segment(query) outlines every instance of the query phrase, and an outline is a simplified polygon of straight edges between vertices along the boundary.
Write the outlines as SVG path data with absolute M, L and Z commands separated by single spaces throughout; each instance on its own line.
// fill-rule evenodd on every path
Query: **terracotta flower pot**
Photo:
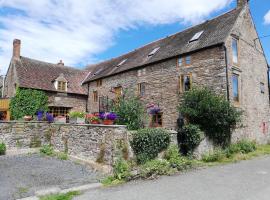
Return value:
M 22 118 L 26 121 L 31 121 L 32 120 L 32 116 L 25 116 Z
M 104 121 L 103 119 L 103 124 L 106 125 L 113 125 L 114 121 L 112 120 L 105 119 Z
M 94 120 L 89 123 L 93 124 L 99 124 L 99 121 L 98 120 Z

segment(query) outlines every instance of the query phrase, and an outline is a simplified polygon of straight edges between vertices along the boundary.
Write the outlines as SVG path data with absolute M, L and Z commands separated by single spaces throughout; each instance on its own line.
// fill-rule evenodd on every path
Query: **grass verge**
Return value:
M 72 198 L 78 195 L 80 195 L 80 192 L 76 191 L 73 191 L 69 192 L 65 194 L 60 194 L 47 195 L 39 198 L 41 199 L 39 200 L 72 200 Z

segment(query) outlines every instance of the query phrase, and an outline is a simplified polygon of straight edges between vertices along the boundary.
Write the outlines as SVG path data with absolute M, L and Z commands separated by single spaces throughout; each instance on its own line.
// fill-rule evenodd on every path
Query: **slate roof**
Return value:
M 87 76 L 88 72 L 84 70 L 81 70 L 70 67 L 54 64 L 36 60 L 21 56 L 19 60 L 14 60 L 15 64 L 16 71 L 20 87 L 39 89 L 49 91 L 57 91 L 54 86 L 54 82 L 62 73 L 68 82 L 68 86 L 67 93 L 71 93 L 78 94 L 87 95 L 87 90 L 83 87 L 81 85 L 83 78 Z
M 192 52 L 202 49 L 221 44 L 225 41 L 237 19 L 242 9 L 236 8 L 224 14 L 200 24 L 187 29 L 183 31 L 151 43 L 144 46 L 133 51 L 115 58 L 94 65 L 90 65 L 86 68 L 92 72 L 88 76 L 84 81 L 84 83 L 102 78 L 126 71 L 132 69 L 148 65 L 149 64 L 163 60 Z M 189 43 L 189 41 L 194 35 L 200 31 L 204 31 L 199 40 Z M 160 48 L 152 57 L 148 57 L 148 54 L 156 48 Z M 118 64 L 125 59 L 127 59 L 122 65 L 117 67 Z

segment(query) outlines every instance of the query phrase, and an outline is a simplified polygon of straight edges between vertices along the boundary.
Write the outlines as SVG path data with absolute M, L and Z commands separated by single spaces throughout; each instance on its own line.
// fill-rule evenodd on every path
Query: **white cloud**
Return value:
M 61 0 L 57 1 L 53 0 L 40 0 L 36 1 L 22 0 L 0 0 L 0 8 L 8 8 L 13 11 L 0 14 L 0 65 L 4 72 L 7 68 L 11 57 L 12 47 L 12 39 L 17 38 L 22 39 L 22 55 L 38 59 L 56 63 L 59 59 L 63 59 L 65 64 L 72 65 L 79 63 L 86 63 L 95 61 L 95 56 L 113 45 L 115 37 L 120 30 L 130 30 L 141 25 L 154 25 L 167 24 L 176 22 L 193 24 L 198 22 L 207 17 L 211 13 L 221 9 L 228 5 L 232 0 L 150 0 L 146 1 L 138 0 Z
M 267 14 L 264 16 L 264 20 L 265 24 L 270 24 L 270 9 Z

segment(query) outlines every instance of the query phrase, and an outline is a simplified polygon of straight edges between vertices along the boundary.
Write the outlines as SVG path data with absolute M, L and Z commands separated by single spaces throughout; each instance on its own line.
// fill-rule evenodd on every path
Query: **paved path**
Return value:
M 34 195 L 35 191 L 40 190 L 56 187 L 63 189 L 80 185 L 96 182 L 98 178 L 99 174 L 91 170 L 84 166 L 74 163 L 70 161 L 63 161 L 55 158 L 40 156 L 37 154 L 30 155 L 20 155 L 4 156 L 0 156 L 0 200 L 11 200 L 15 199 Z
M 243 161 L 239 163 L 209 168 L 195 171 L 180 175 L 169 177 L 163 177 L 154 181 L 143 181 L 133 182 L 125 185 L 107 189 L 105 188 L 94 191 L 90 191 L 74 199 L 75 200 L 270 200 L 270 157 L 263 157 L 265 158 L 260 158 L 249 161 Z

